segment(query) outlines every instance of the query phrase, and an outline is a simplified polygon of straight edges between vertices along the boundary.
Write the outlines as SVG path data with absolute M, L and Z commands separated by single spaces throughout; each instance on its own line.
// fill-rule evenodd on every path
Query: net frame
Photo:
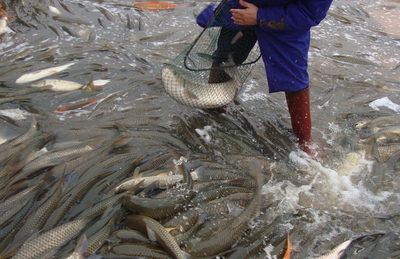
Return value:
M 231 6 L 232 0 L 224 0 L 217 8 L 208 23 L 192 43 L 187 46 L 183 51 L 163 67 L 161 73 L 164 87 L 168 94 L 179 103 L 190 107 L 210 109 L 225 106 L 235 99 L 245 81 L 250 74 L 252 69 L 261 56 L 253 27 L 247 27 L 243 29 L 230 28 L 226 21 L 231 18 L 226 16 L 228 11 L 236 6 Z M 212 76 L 217 77 L 216 82 L 210 80 Z M 252 40 L 248 41 L 249 35 Z

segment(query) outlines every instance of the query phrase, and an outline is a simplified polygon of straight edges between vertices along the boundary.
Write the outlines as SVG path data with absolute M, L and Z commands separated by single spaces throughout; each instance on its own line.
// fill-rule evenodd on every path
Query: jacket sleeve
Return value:
M 333 0 L 300 0 L 284 6 L 272 7 L 259 7 L 257 15 L 257 21 L 260 28 L 267 31 L 287 31 L 306 30 L 319 24 L 325 17 Z

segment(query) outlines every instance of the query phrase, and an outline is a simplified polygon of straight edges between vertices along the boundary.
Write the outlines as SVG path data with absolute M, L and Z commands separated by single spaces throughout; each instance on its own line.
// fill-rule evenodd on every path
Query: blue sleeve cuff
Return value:
M 197 16 L 196 21 L 198 25 L 204 28 L 208 25 L 210 27 L 222 27 L 237 30 L 241 30 L 249 28 L 251 26 L 245 26 L 234 24 L 230 10 L 230 9 L 235 8 L 235 9 L 244 8 L 239 4 L 238 0 L 229 0 L 222 6 L 217 15 L 215 15 L 209 25 L 208 23 L 214 14 L 214 9 L 217 10 L 219 6 L 222 2 L 215 8 L 215 2 L 209 5 Z

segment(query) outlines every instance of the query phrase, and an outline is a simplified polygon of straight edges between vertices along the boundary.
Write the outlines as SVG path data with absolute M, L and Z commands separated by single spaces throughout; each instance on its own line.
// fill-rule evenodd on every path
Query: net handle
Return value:
M 207 28 L 208 30 L 209 25 L 220 10 L 225 4 L 225 3 L 229 1 L 230 0 L 224 0 L 215 11 L 213 15 L 207 23 L 207 24 L 201 32 L 192 43 L 190 47 L 186 53 L 184 57 L 184 64 L 185 68 L 191 71 L 206 71 L 220 69 L 220 67 L 203 69 L 196 69 L 190 68 L 187 64 L 188 55 L 189 55 L 194 46 L 200 38 L 205 31 Z M 237 65 L 236 64 L 232 65 L 224 66 L 224 68 L 229 68 L 247 65 L 256 63 L 261 57 L 261 53 L 254 61 L 250 62 L 244 63 Z

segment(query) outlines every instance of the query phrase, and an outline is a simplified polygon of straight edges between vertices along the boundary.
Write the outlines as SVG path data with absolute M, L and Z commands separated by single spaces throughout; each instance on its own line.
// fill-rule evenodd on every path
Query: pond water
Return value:
M 175 1 L 177 8 L 171 10 L 151 11 L 134 7 L 131 1 L 17 0 L 3 3 L 10 18 L 3 32 L 0 47 L 0 89 L 3 101 L 0 110 L 0 125 L 3 148 L 15 149 L 6 145 L 8 140 L 25 133 L 31 126 L 33 118 L 40 124 L 37 136 L 53 133 L 54 138 L 45 144 L 45 149 L 30 151 L 30 155 L 38 156 L 84 144 L 102 136 L 103 146 L 116 145 L 110 155 L 133 154 L 107 170 L 120 170 L 135 158 L 146 154 L 145 162 L 172 150 L 184 157 L 190 151 L 187 166 L 190 171 L 200 165 L 248 171 L 248 161 L 264 161 L 268 177 L 262 188 L 261 215 L 252 220 L 250 230 L 236 243 L 236 247 L 247 245 L 253 238 L 264 241 L 259 258 L 282 258 L 281 251 L 288 232 L 291 237 L 293 258 L 317 257 L 329 252 L 333 247 L 347 240 L 356 239 L 341 258 L 385 258 L 390 255 L 396 258 L 399 229 L 399 177 L 398 173 L 400 142 L 400 54 L 400 1 L 334 1 L 328 14 L 319 26 L 313 28 L 309 58 L 313 144 L 319 149 L 321 160 L 316 161 L 298 149 L 293 138 L 284 93 L 269 94 L 262 60 L 257 63 L 243 86 L 236 103 L 231 103 L 221 111 L 195 109 L 177 104 L 163 89 L 160 72 L 162 67 L 188 46 L 202 30 L 195 22 L 195 16 L 211 2 L 205 1 Z M 74 62 L 68 69 L 47 78 L 69 80 L 86 86 L 91 80 L 108 80 L 90 92 L 87 87 L 71 91 L 45 91 L 24 93 L 32 83 L 16 84 L 16 80 L 24 74 L 44 69 Z M 75 219 L 81 211 L 113 195 L 114 188 L 121 180 L 133 174 L 132 170 L 122 176 L 93 182 L 85 195 L 80 196 L 54 227 Z M 62 165 L 75 156 L 62 156 L 45 163 L 26 178 L 17 178 L 32 158 L 25 160 L 28 155 L 21 151 L 20 157 L 13 156 L 13 166 L 18 174 L 1 174 L 2 188 L 8 190 L 24 179 L 24 187 L 36 186 L 50 169 Z M 82 166 L 95 167 L 100 161 L 95 158 L 72 166 L 71 177 L 65 179 L 62 172 L 46 180 L 45 192 L 39 197 L 31 195 L 28 199 L 36 199 L 23 215 L 34 215 L 57 185 L 64 180 L 64 194 L 80 184 L 75 172 L 88 172 Z M 76 234 L 58 254 L 71 248 L 82 235 Z M 21 192 L 15 188 L 1 198 L 2 203 Z M 83 104 L 63 112 L 53 112 L 58 108 L 73 104 Z M 2 239 L 2 253 L 15 241 Z M 279 174 L 279 166 L 285 166 L 291 173 Z M 114 144 L 125 136 L 131 137 L 122 145 Z M 88 176 L 94 178 L 107 171 L 102 169 Z M 11 162 L 7 159 L 2 166 L 3 172 Z M 19 230 L 25 222 L 21 220 L 14 228 Z M 6 99 L 18 90 L 21 94 Z M 165 162 L 163 168 L 175 168 Z M 21 211 L 9 219 L 17 219 Z M 15 231 L 5 236 L 13 237 Z

